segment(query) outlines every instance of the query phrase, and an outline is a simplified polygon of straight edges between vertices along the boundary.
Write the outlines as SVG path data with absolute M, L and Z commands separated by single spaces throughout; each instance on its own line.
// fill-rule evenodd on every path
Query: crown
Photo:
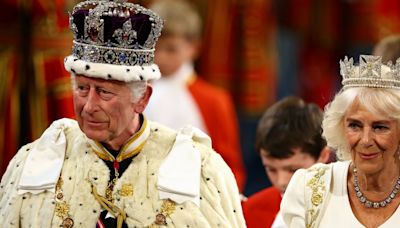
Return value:
M 400 89 L 400 57 L 394 65 L 390 60 L 386 65 L 382 63 L 382 56 L 360 55 L 359 60 L 359 65 L 355 66 L 353 63 L 353 58 L 348 59 L 347 55 L 343 60 L 340 61 L 340 73 L 343 77 L 342 81 L 343 89 L 351 87 L 362 87 L 385 88 L 393 88 Z
M 86 60 L 90 62 L 126 65 L 147 65 L 153 63 L 154 57 L 154 50 L 156 42 L 161 33 L 162 25 L 162 21 L 159 16 L 147 9 L 139 5 L 130 3 L 123 1 L 115 1 L 101 0 L 97 1 L 91 0 L 78 3 L 70 14 L 70 27 L 74 35 L 73 48 L 73 55 L 80 59 Z
M 161 18 L 152 11 L 136 4 L 126 2 L 126 0 L 89 0 L 78 3 L 69 15 L 70 27 L 74 36 L 72 51 L 72 55 L 65 57 L 65 69 L 73 74 L 79 74 L 91 77 L 96 77 L 106 79 L 125 81 L 133 81 L 158 79 L 161 75 L 157 66 L 154 62 L 154 53 L 156 43 L 161 33 L 163 22 Z

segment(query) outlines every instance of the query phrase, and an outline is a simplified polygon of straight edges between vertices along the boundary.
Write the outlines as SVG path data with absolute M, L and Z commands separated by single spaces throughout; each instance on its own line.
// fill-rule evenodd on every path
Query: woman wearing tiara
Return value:
M 340 64 L 343 88 L 326 107 L 322 126 L 323 134 L 329 146 L 335 150 L 340 161 L 332 164 L 318 164 L 308 169 L 302 169 L 297 171 L 292 178 L 286 191 L 281 204 L 281 212 L 284 220 L 288 227 L 377 227 L 384 228 L 400 226 L 400 193 L 400 132 L 400 64 L 382 64 L 380 56 L 360 56 L 360 66 L 353 66 L 353 60 L 345 58 Z

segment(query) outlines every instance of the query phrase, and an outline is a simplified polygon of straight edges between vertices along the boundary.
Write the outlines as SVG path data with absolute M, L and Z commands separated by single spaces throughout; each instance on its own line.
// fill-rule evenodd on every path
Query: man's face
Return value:
M 155 58 L 155 62 L 159 67 L 162 76 L 169 76 L 175 73 L 184 63 L 192 61 L 193 55 L 194 57 L 195 45 L 191 42 L 184 38 L 186 37 L 175 35 L 168 35 L 164 36 L 161 36 L 156 45 Z
M 261 148 L 261 154 L 262 162 L 270 181 L 271 181 L 272 185 L 280 190 L 282 195 L 285 191 L 287 186 L 292 176 L 297 169 L 303 168 L 307 168 L 313 165 L 317 161 L 309 154 L 304 152 L 303 153 L 301 149 L 297 148 L 291 151 L 295 154 L 288 158 L 280 159 L 274 158 L 269 156 L 269 153 L 265 150 Z
M 131 101 L 131 92 L 128 86 L 122 82 L 107 80 L 93 78 L 82 76 L 76 76 L 76 85 L 73 91 L 74 104 L 74 108 L 77 120 L 83 132 L 90 138 L 96 141 L 106 143 L 119 138 L 129 137 L 131 129 L 134 128 L 133 123 L 135 115 L 137 115 L 134 110 L 135 105 Z

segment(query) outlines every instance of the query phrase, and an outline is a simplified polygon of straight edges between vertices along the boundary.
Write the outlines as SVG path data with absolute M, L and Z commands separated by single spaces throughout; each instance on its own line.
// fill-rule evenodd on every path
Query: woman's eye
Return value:
M 390 129 L 386 126 L 384 125 L 377 125 L 372 127 L 375 128 L 373 129 L 380 131 L 384 131 Z
M 355 123 L 349 123 L 348 126 L 348 128 L 355 129 L 359 128 L 361 126 L 359 124 Z

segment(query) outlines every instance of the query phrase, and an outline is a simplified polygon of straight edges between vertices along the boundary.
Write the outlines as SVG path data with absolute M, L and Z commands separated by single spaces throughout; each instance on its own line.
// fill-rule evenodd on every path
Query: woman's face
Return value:
M 351 106 L 347 112 L 344 119 L 345 129 L 345 136 L 350 149 L 353 162 L 358 169 L 366 174 L 373 174 L 381 172 L 385 170 L 393 169 L 397 165 L 398 159 L 398 154 L 400 138 L 400 134 L 399 127 L 396 120 L 394 120 L 385 115 L 377 115 L 370 112 L 364 107 L 356 102 L 356 103 Z

